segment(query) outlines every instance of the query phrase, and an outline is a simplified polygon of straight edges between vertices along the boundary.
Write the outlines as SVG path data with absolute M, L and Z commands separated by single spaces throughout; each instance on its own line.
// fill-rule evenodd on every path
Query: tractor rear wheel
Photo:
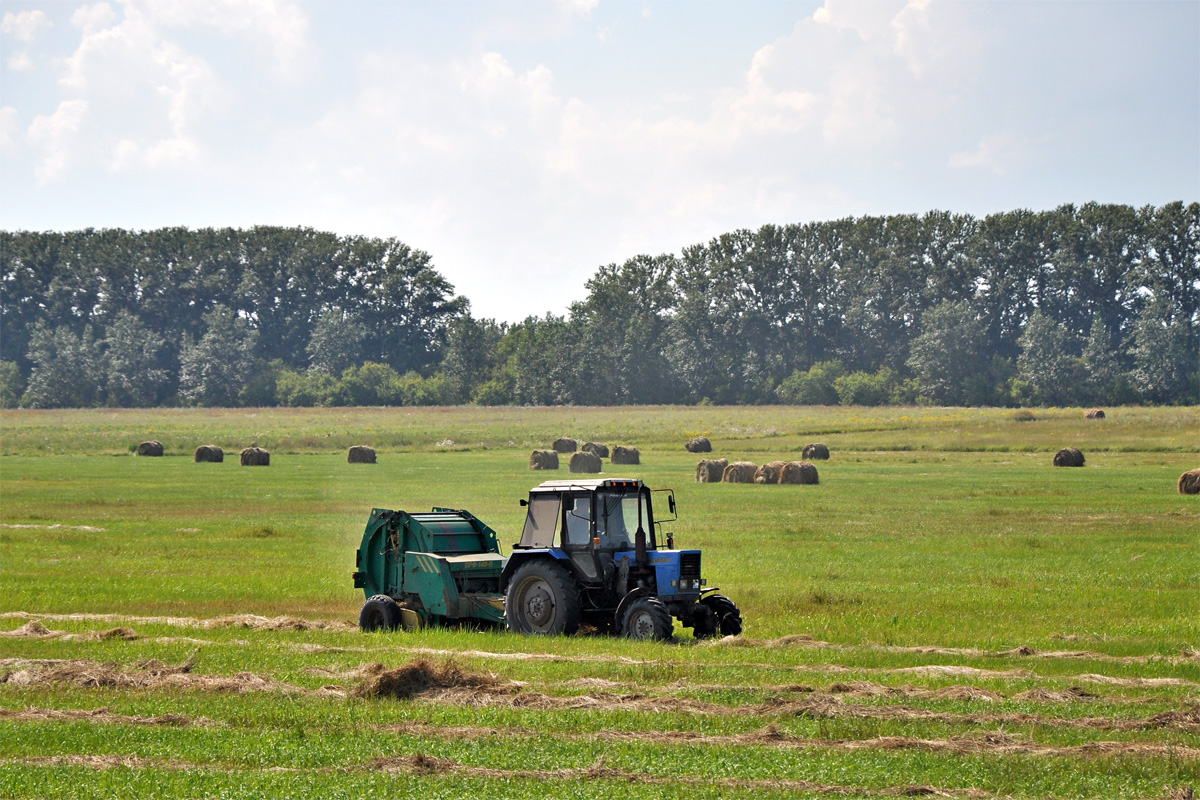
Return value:
M 365 602 L 360 611 L 359 622 L 360 627 L 364 632 L 385 631 L 392 631 L 400 625 L 401 618 L 400 607 L 394 599 L 386 595 L 376 595 L 371 597 Z
M 627 610 L 622 621 L 621 629 L 625 636 L 632 639 L 655 640 L 669 640 L 673 633 L 673 623 L 671 615 L 664 604 L 656 597 L 644 597 L 633 601 Z
M 581 617 L 581 601 L 575 581 L 567 571 L 556 563 L 546 560 L 535 560 L 519 567 L 508 585 L 505 595 L 505 616 L 507 629 L 517 633 L 543 635 L 574 634 L 578 629 Z
M 736 636 L 741 634 L 743 626 L 740 612 L 735 604 L 727 597 L 716 593 L 703 598 L 700 602 L 712 609 L 716 619 L 717 631 L 723 636 Z

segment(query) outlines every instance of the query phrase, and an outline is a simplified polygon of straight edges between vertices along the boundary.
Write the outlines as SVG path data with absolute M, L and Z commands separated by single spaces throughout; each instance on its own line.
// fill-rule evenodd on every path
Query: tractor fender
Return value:
M 655 596 L 653 592 L 643 587 L 637 587 L 625 594 L 619 603 L 614 614 L 614 630 L 617 635 L 624 633 L 620 629 L 623 618 L 626 610 L 632 602 L 641 597 L 650 597 Z
M 500 577 L 499 589 L 502 594 L 506 591 L 508 584 L 515 572 L 524 564 L 536 559 L 547 559 L 559 562 L 569 562 L 569 558 L 566 552 L 558 548 L 517 550 L 508 557 Z

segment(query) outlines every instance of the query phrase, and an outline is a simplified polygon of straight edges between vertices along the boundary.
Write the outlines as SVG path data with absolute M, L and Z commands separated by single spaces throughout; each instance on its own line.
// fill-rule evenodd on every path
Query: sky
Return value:
M 600 267 L 644 254 L 676 253 L 734 229 L 942 209 L 975 215 L 1093 201 L 1141 206 L 1200 200 L 1200 1 L 856 0 L 358 0 L 137 0 L 98 2 L 0 0 L 0 230 L 111 228 L 302 226 L 341 234 L 394 238 L 425 252 L 479 317 L 508 321 L 568 310 Z

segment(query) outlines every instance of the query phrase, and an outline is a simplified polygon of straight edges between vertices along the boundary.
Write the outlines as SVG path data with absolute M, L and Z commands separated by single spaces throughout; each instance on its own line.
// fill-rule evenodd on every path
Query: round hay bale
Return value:
M 535 470 L 555 470 L 559 469 L 559 462 L 558 453 L 553 450 L 534 450 L 531 454 L 529 461 L 529 468 Z
M 696 482 L 720 482 L 724 471 L 728 464 L 728 460 L 724 458 L 720 459 L 703 459 L 698 462 L 696 469 Z
M 164 449 L 162 443 L 156 440 L 152 440 L 142 442 L 137 446 L 136 453 L 137 456 L 143 456 L 160 457 L 164 455 Z
M 569 471 L 572 473 L 597 473 L 601 472 L 602 466 L 602 460 L 597 454 L 581 451 L 572 454 L 569 464 Z
M 256 446 L 252 446 L 242 450 L 240 454 L 240 462 L 242 466 L 269 466 L 270 462 L 270 455 L 268 451 Z
M 1096 408 L 1095 409 L 1091 409 L 1086 412 L 1085 417 L 1088 419 L 1104 419 L 1106 416 L 1105 412 L 1102 409 Z
M 808 462 L 789 462 L 780 470 L 779 483 L 793 485 L 815 485 L 819 483 L 819 476 L 816 466 Z
M 374 464 L 378 462 L 375 450 L 371 447 L 358 445 L 359 446 L 351 446 L 348 451 L 348 463 Z
M 1068 447 L 1059 450 L 1055 455 L 1053 461 L 1054 466 L 1059 467 L 1082 467 L 1085 463 L 1085 458 L 1083 453 L 1078 449 L 1074 447 Z
M 690 439 L 686 444 L 685 449 L 691 453 L 701 453 L 712 452 L 712 446 L 710 441 L 707 437 L 701 436 Z
M 735 462 L 727 465 L 723 471 L 721 481 L 729 483 L 753 483 L 758 466 L 751 462 Z
M 194 461 L 198 463 L 204 462 L 211 463 L 223 463 L 224 457 L 223 449 L 218 446 L 212 445 L 204 445 L 197 448 L 194 457 Z
M 779 483 L 780 472 L 787 462 L 779 461 L 773 461 L 761 465 L 756 471 L 752 482 L 758 484 L 774 484 Z
M 817 460 L 827 460 L 831 457 L 828 447 L 821 443 L 810 443 L 805 446 L 802 451 L 802 457 L 804 461 Z
M 631 465 L 636 465 L 640 464 L 640 451 L 635 447 L 618 445 L 612 448 L 611 458 L 612 464 Z
M 593 454 L 600 458 L 609 458 L 609 449 L 606 445 L 589 441 L 582 446 L 582 451 Z
M 1200 494 L 1200 469 L 1194 469 L 1182 474 L 1179 479 L 1178 486 L 1179 493 L 1184 494 Z
M 578 441 L 572 438 L 560 437 L 553 442 L 552 449 L 558 453 L 572 453 L 578 451 Z

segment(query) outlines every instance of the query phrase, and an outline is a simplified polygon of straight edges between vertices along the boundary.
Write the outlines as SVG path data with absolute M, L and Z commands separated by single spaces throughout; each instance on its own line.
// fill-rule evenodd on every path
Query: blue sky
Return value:
M 509 320 L 568 308 L 598 267 L 644 253 L 674 252 L 736 228 L 937 209 L 978 214 L 1095 201 L 1139 205 L 1200 200 L 1200 2 L 996 2 L 792 0 L 545 0 L 541 2 L 323 2 L 296 0 L 112 0 L 96 3 L 0 0 L 0 227 L 11 230 L 289 225 L 399 239 L 426 252 L 480 316 Z

